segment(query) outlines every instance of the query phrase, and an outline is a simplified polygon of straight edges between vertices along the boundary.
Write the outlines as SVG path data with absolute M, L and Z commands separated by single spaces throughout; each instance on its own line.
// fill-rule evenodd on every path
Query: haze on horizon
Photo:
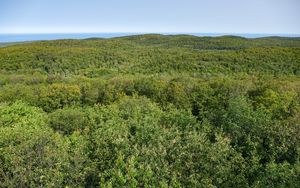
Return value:
M 0 33 L 87 33 L 108 32 L 147 33 L 252 33 L 300 34 L 300 0 L 193 0 L 187 0 L 183 1 L 177 0 L 147 0 L 143 1 L 137 0 L 112 0 L 108 1 L 86 0 L 84 1 L 78 0 L 0 0 Z

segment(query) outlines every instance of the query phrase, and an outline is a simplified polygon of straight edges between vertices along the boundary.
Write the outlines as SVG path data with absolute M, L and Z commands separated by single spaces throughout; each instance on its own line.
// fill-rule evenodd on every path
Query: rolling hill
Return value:
M 199 37 L 187 35 L 169 35 L 147 34 L 107 39 L 93 38 L 78 40 L 63 40 L 41 41 L 5 45 L 0 48 L 0 187 L 299 187 L 300 159 L 300 38 L 273 37 L 252 39 L 233 36 L 211 37 Z

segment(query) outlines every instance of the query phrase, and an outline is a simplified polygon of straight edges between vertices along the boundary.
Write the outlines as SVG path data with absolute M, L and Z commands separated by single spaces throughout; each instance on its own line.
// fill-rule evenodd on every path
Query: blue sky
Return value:
M 0 33 L 61 33 L 122 32 L 161 33 L 165 32 L 188 33 L 249 33 L 300 34 L 300 0 L 0 0 Z

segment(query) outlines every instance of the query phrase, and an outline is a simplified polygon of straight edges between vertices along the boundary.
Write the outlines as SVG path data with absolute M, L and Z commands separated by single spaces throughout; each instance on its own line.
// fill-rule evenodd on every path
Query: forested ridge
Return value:
M 148 34 L 107 39 L 93 38 L 81 40 L 63 40 L 41 41 L 19 44 L 5 44 L 0 49 L 0 187 L 300 187 L 300 38 L 271 37 L 252 39 L 233 36 L 213 37 L 199 37 L 187 35 L 166 35 Z

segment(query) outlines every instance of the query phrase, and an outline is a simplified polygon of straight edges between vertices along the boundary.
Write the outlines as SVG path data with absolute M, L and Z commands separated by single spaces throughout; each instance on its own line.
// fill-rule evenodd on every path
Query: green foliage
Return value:
M 6 105 L 1 105 L 0 110 L 0 120 L 1 124 L 0 129 L 0 171 L 1 187 L 37 187 L 41 186 L 52 187 L 67 185 L 73 186 L 84 185 L 86 176 L 89 170 L 88 160 L 88 142 L 86 138 L 78 133 L 74 133 L 70 138 L 65 138 L 58 134 L 55 134 L 47 124 L 47 115 L 39 109 L 32 107 L 18 101 L 10 106 Z
M 49 112 L 53 110 L 54 109 L 62 108 L 66 106 L 80 104 L 80 100 L 81 96 L 80 89 L 77 85 L 57 84 L 52 84 L 40 90 L 40 93 L 38 93 L 38 106 L 42 107 L 45 111 Z
M 247 39 L 233 36 L 215 37 L 197 37 L 185 35 L 172 36 L 154 35 L 140 35 L 110 39 L 64 40 L 45 41 L 11 45 L 0 48 L 0 187 L 299 187 L 300 135 L 300 81 L 299 77 L 300 49 L 299 38 L 273 38 Z
M 51 128 L 60 133 L 69 135 L 76 131 L 84 130 L 84 128 L 88 126 L 88 120 L 85 113 L 80 110 L 82 109 L 72 108 L 66 108 L 62 109 L 59 109 L 49 114 L 49 124 Z
M 33 107 L 30 107 L 22 103 L 16 103 L 10 106 L 4 105 L 1 106 L 1 113 L 0 144 L 0 160 L 1 166 L 0 171 L 1 187 L 6 187 L 18 185 L 22 187 L 29 186 L 51 185 L 60 184 L 63 180 L 63 173 L 60 165 L 56 165 L 65 160 L 63 148 L 60 148 L 62 138 L 54 135 L 46 125 L 46 115 L 39 110 Z

